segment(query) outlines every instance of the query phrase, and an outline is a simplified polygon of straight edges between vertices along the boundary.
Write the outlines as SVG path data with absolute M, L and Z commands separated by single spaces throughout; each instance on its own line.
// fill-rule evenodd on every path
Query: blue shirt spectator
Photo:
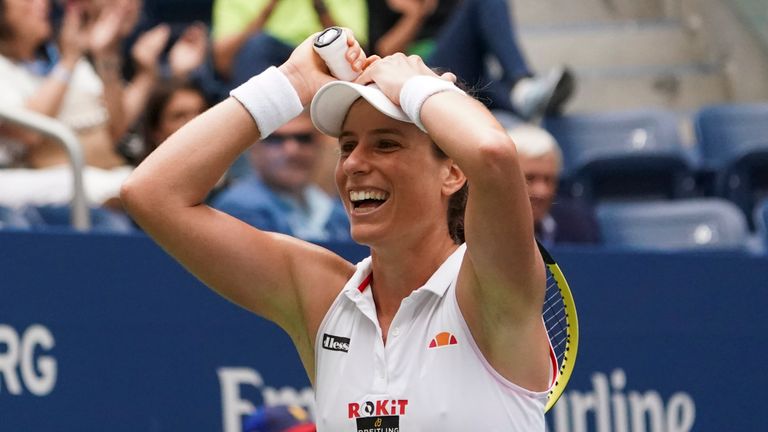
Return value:
M 309 241 L 351 241 L 348 218 L 339 199 L 329 195 L 312 182 L 312 176 L 317 168 L 321 153 L 322 136 L 314 127 L 308 114 L 304 113 L 278 129 L 268 137 L 254 144 L 247 153 L 250 168 L 249 173 L 240 178 L 213 198 L 211 204 L 216 208 L 232 215 L 262 230 L 284 233 Z
M 350 240 L 349 222 L 340 201 L 332 198 L 315 185 L 309 185 L 302 191 L 304 205 L 289 195 L 279 193 L 269 188 L 257 174 L 251 174 L 241 179 L 217 196 L 212 204 L 216 208 L 236 217 L 253 226 L 266 231 L 278 232 L 313 241 L 345 241 Z

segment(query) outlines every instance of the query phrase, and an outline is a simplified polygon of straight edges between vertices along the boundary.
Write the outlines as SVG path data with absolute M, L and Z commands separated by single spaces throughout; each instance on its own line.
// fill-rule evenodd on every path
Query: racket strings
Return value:
M 558 368 L 562 370 L 566 361 L 570 335 L 568 320 L 564 300 L 556 280 L 548 268 L 547 270 L 547 285 L 543 310 L 543 316 L 546 329 L 558 363 Z
M 547 250 L 537 241 L 545 265 L 547 279 L 546 284 L 545 300 L 542 310 L 542 319 L 546 329 L 554 355 L 554 359 L 557 363 L 556 367 L 557 371 L 554 384 L 548 396 L 545 412 L 550 410 L 562 394 L 572 374 L 578 350 L 579 335 L 577 314 L 571 292 L 567 282 L 559 267 Z

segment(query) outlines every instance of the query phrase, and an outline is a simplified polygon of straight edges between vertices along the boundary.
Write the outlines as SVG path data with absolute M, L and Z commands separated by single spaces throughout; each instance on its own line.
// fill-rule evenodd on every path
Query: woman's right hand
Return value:
M 329 82 L 337 79 L 331 75 L 327 66 L 320 56 L 315 52 L 313 46 L 315 39 L 320 33 L 315 33 L 295 48 L 288 60 L 280 66 L 280 70 L 286 75 L 299 95 L 303 106 L 307 105 L 320 87 Z M 345 57 L 355 71 L 360 72 L 379 57 L 377 56 L 367 57 L 349 29 L 344 29 L 347 36 L 347 49 Z

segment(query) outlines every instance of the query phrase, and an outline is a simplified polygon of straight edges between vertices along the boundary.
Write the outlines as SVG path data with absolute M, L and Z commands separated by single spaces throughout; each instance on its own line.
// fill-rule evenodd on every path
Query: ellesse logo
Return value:
M 324 334 L 322 344 L 324 349 L 332 350 L 335 351 L 348 352 L 350 343 L 350 338 L 347 338 L 328 334 Z
M 458 343 L 456 337 L 452 334 L 448 332 L 441 332 L 434 337 L 429 343 L 428 348 L 437 348 L 451 345 L 455 345 Z

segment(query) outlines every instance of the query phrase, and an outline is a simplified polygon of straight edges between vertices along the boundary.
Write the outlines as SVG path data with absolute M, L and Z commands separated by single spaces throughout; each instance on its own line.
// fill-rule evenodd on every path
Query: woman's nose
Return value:
M 347 154 L 343 161 L 342 167 L 346 175 L 350 176 L 366 172 L 369 166 L 364 150 L 361 145 L 357 145 L 349 154 Z

